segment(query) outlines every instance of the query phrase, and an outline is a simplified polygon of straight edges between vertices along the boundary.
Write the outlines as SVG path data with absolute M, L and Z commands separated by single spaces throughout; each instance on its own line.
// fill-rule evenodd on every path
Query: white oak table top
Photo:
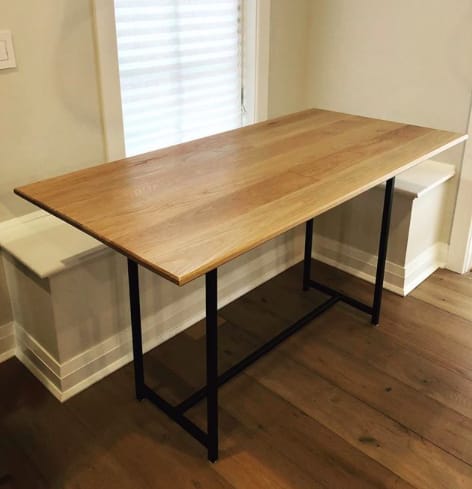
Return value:
M 59 176 L 15 189 L 17 194 L 94 237 L 142 265 L 177 284 L 182 285 L 304 222 L 338 205 L 444 150 L 465 140 L 467 136 L 439 130 L 327 111 L 312 109 L 217 135 Z

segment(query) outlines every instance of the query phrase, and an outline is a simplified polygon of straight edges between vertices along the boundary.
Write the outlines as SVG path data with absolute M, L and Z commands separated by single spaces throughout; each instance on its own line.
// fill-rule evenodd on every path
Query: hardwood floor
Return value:
M 133 399 L 133 377 L 131 365 L 126 366 L 64 404 L 57 402 L 16 359 L 0 364 L 0 488 L 96 488 L 287 489 L 292 488 L 367 489 L 371 488 L 472 489 L 472 275 L 461 276 L 440 270 L 405 299 L 386 292 L 380 328 L 371 328 L 365 315 L 344 305 L 337 305 L 223 387 L 220 392 L 221 459 L 213 465 L 206 461 L 204 449 L 146 401 L 139 403 Z M 220 311 L 220 368 L 225 368 L 323 299 L 316 291 L 300 292 L 301 266 L 296 266 Z M 183 398 L 204 381 L 204 328 L 202 322 L 145 355 L 147 382 L 174 401 Z M 368 302 L 373 286 L 316 262 L 312 272 L 322 281 Z M 204 424 L 204 402 L 191 411 L 192 418 Z

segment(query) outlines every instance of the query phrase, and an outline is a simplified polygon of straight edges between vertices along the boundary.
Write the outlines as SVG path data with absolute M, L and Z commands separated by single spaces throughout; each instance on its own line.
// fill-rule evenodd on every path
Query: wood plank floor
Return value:
M 367 316 L 344 305 L 337 305 L 223 387 L 220 394 L 221 418 L 221 457 L 214 466 L 206 461 L 204 449 L 146 401 L 139 403 L 133 399 L 133 377 L 131 365 L 126 366 L 64 404 L 57 402 L 16 359 L 0 364 L 0 489 L 70 488 L 263 489 L 294 488 L 367 489 L 371 488 L 472 489 L 472 276 L 439 271 L 405 299 L 386 292 L 380 328 L 371 328 Z M 316 291 L 300 292 L 301 269 L 299 264 L 220 311 L 220 369 L 228 366 L 323 299 Z M 147 382 L 171 400 L 180 400 L 204 381 L 204 326 L 200 323 L 145 355 Z M 321 264 L 313 262 L 313 273 L 322 281 L 368 302 L 373 286 Z M 191 418 L 204 424 L 204 403 L 190 411 Z

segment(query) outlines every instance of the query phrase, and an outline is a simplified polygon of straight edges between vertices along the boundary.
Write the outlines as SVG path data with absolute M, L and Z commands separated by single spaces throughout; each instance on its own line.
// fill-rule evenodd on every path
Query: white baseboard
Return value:
M 29 350 L 24 350 L 22 345 L 18 342 L 15 354 L 19 361 L 58 399 L 58 400 L 63 401 L 62 397 L 62 393 L 60 389 L 54 383 L 48 375 L 39 367 L 35 361 L 33 355 L 33 361 L 29 355 Z
M 129 327 L 66 362 L 60 363 L 47 352 L 47 351 L 17 323 L 16 327 L 17 357 L 43 384 L 59 401 L 63 402 L 115 371 L 132 360 L 131 334 Z M 226 305 L 247 292 L 302 260 L 301 251 L 294 252 L 294 247 L 280 245 L 272 260 L 254 260 L 246 265 L 244 276 L 230 271 L 226 274 L 222 274 L 219 307 Z M 204 317 L 204 304 L 195 304 L 188 300 L 185 305 L 166 318 L 163 327 L 157 329 L 153 318 L 143 318 L 143 351 L 148 351 L 200 320 Z M 174 327 L 179 323 L 179 329 Z
M 425 250 L 418 256 L 406 263 L 404 276 L 405 276 L 404 295 L 408 294 L 439 268 L 443 268 L 446 266 L 449 249 L 449 244 L 439 242 Z
M 7 360 L 15 355 L 15 341 L 14 326 L 13 322 L 11 322 L 0 326 L 0 363 Z
M 385 272 L 384 288 L 401 296 L 405 296 L 409 293 L 437 269 L 445 266 L 447 255 L 448 245 L 444 243 L 437 243 L 424 251 L 418 256 L 408 262 L 403 266 L 387 261 Z M 331 239 L 317 235 L 314 243 L 313 258 L 367 281 L 371 283 L 375 283 L 377 256 Z
M 375 279 L 377 260 L 377 256 L 343 243 L 317 234 L 313 244 L 313 258 L 371 283 L 375 283 Z M 404 268 L 387 260 L 385 274 L 384 287 L 388 290 L 400 295 L 404 295 Z
M 15 349 L 13 348 L 14 349 L 7 350 L 4 352 L 0 354 L 0 363 L 6 361 L 15 356 Z

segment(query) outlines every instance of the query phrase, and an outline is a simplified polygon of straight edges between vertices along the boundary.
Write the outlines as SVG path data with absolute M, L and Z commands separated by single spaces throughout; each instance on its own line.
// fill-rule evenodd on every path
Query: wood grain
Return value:
M 451 487 L 469 489 L 472 482 L 472 468 L 409 429 L 399 422 L 381 413 L 305 367 L 294 360 L 288 360 L 275 350 L 271 356 L 263 359 L 258 363 L 248 369 L 248 373 L 263 385 L 286 399 L 306 414 L 346 440 L 360 451 L 396 473 L 413 486 L 424 489 L 438 488 L 447 489 Z M 358 378 L 352 381 L 360 382 Z
M 412 296 L 436 306 L 453 314 L 472 320 L 472 305 L 471 301 L 472 293 L 472 272 L 462 275 L 446 270 L 438 270 L 431 279 L 423 283 L 412 292 Z
M 221 437 L 221 458 L 217 464 L 208 464 L 203 447 L 149 403 L 134 400 L 132 365 L 127 365 L 61 405 L 14 358 L 0 365 L 0 400 L 0 485 L 9 488 L 99 488 L 252 489 L 268 488 L 451 489 L 472 487 L 471 439 L 472 435 L 472 383 L 470 369 L 472 323 L 461 308 L 454 315 L 425 301 L 412 297 L 401 298 L 385 291 L 383 328 L 371 329 L 366 316 L 340 303 L 220 389 Z M 315 291 L 301 292 L 302 266 L 296 266 L 220 310 L 220 369 L 228 367 L 323 298 Z M 205 381 L 205 341 L 203 323 L 198 323 L 145 355 L 146 380 L 170 400 L 179 400 Z M 366 300 L 373 286 L 316 262 L 312 276 Z M 447 276 L 450 288 L 467 291 L 470 277 Z M 204 401 L 189 412 L 191 418 L 204 427 L 205 407 Z M 440 272 L 426 282 L 432 295 L 440 289 Z
M 313 109 L 169 148 L 79 171 L 15 189 L 16 193 L 80 229 L 173 282 L 182 285 L 300 224 L 355 196 L 439 152 L 465 140 L 466 136 L 444 131 L 333 112 Z

